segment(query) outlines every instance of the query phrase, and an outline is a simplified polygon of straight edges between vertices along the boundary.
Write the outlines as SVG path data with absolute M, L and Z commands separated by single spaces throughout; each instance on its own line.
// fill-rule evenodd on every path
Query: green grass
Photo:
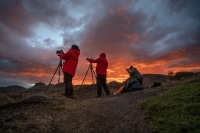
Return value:
M 145 114 L 146 118 L 150 119 L 153 132 L 166 133 L 172 132 L 181 133 L 195 133 L 200 132 L 200 81 L 196 82 L 190 83 L 188 83 L 169 90 L 165 93 L 162 95 L 154 97 L 152 97 L 148 99 L 144 102 L 142 103 L 142 107 L 145 111 Z

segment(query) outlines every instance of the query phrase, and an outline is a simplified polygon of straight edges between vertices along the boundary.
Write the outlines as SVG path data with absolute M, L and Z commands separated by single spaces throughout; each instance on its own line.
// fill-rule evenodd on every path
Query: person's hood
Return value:
M 78 57 L 80 54 L 80 50 L 72 49 L 69 50 L 71 51 L 77 55 Z
M 71 50 L 72 49 L 80 50 L 78 46 L 79 45 L 74 44 L 71 46 Z
M 101 53 L 100 56 L 101 57 L 106 57 L 106 54 L 105 53 Z

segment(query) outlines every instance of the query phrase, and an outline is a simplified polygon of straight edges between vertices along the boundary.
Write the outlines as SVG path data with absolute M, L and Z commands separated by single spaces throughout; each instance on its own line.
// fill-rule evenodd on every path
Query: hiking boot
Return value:
M 66 98 L 70 99 L 74 99 L 74 97 L 72 96 L 66 96 Z
M 96 96 L 93 98 L 100 98 L 102 96 Z

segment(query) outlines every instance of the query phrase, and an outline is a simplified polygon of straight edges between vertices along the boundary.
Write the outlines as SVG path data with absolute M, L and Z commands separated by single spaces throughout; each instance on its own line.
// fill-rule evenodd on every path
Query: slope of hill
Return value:
M 105 96 L 105 95 L 101 98 L 93 98 L 96 94 L 96 88 L 92 85 L 83 85 L 80 90 L 80 86 L 75 86 L 74 89 L 75 99 L 68 99 L 63 96 L 64 92 L 62 86 L 58 86 L 62 88 L 56 91 L 49 90 L 48 93 L 44 94 L 45 89 L 41 89 L 40 93 L 38 95 L 38 88 L 35 94 L 33 90 L 26 90 L 25 97 L 17 102 L 11 102 L 0 106 L 0 132 L 13 132 L 17 133 L 28 132 L 32 133 L 35 132 L 46 132 L 51 133 L 58 132 L 63 133 L 67 132 L 74 133 L 80 132 L 89 133 L 95 133 L 103 132 L 110 133 L 117 132 L 115 133 L 122 132 L 126 133 L 131 132 L 138 132 L 147 133 L 151 132 L 151 128 L 149 126 L 149 120 L 145 119 L 144 112 L 141 107 L 141 103 L 150 97 L 154 96 L 161 95 L 167 90 L 173 88 L 179 84 L 185 84 L 185 81 L 173 81 L 169 82 L 165 82 L 162 86 L 156 88 L 152 88 L 146 87 L 142 90 L 125 93 L 118 95 Z M 122 84 L 113 82 L 109 86 L 112 92 L 116 91 Z M 150 84 L 144 84 L 148 87 L 152 82 L 151 80 Z
M 154 80 L 155 81 L 160 82 L 166 82 L 167 80 L 167 76 L 166 75 L 158 74 L 143 74 L 143 81 L 144 79 L 143 83 L 145 87 L 151 87 L 149 86 L 153 85 Z
M 176 86 L 175 88 L 171 89 L 162 95 L 161 96 L 151 97 L 143 103 L 142 102 L 142 106 L 145 110 L 146 118 L 150 119 L 151 121 L 151 129 L 155 132 L 165 132 L 167 133 L 172 131 L 178 133 L 178 132 L 182 133 L 191 132 L 195 133 L 200 132 L 200 115 L 199 117 L 200 111 L 200 81 L 191 82 Z
M 72 133 L 77 132 L 91 133 L 98 132 L 105 132 L 109 133 L 118 132 L 149 132 L 148 124 L 143 118 L 143 114 L 140 108 L 140 104 L 145 98 L 162 92 L 161 88 L 157 88 L 156 92 L 152 93 L 156 90 L 150 89 L 146 90 L 127 93 L 121 95 L 111 96 L 99 98 L 84 98 L 80 96 L 87 92 L 82 92 L 75 100 L 67 99 L 63 96 L 63 92 L 59 93 L 55 93 L 48 96 L 51 96 L 53 100 L 40 100 L 42 101 L 34 100 L 22 100 L 21 102 L 4 105 L 0 106 L 0 117 L 2 120 L 0 124 L 0 130 L 5 132 L 9 131 L 22 132 L 22 131 L 27 132 L 68 132 Z M 42 99 L 45 99 L 46 95 L 43 96 Z M 33 97 L 28 99 L 34 99 Z

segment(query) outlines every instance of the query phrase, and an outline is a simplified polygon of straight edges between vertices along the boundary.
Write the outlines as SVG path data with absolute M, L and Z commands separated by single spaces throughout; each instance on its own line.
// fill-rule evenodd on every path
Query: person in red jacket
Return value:
M 68 99 L 69 98 L 73 99 L 73 91 L 72 78 L 74 77 L 78 62 L 78 58 L 80 54 L 80 50 L 78 46 L 76 45 L 72 45 L 68 52 L 65 53 L 61 53 L 57 55 L 61 58 L 60 59 L 66 60 L 65 61 L 63 65 L 63 68 L 62 68 L 64 75 L 65 91 L 65 95 Z
M 107 86 L 106 82 L 107 70 L 108 66 L 108 62 L 106 58 L 106 54 L 105 53 L 101 53 L 99 57 L 100 58 L 95 59 L 87 58 L 87 60 L 91 63 L 97 63 L 96 69 L 97 79 L 97 97 L 101 97 L 102 92 L 102 88 L 103 86 L 105 93 L 106 91 L 106 95 L 110 95 L 110 92 Z

